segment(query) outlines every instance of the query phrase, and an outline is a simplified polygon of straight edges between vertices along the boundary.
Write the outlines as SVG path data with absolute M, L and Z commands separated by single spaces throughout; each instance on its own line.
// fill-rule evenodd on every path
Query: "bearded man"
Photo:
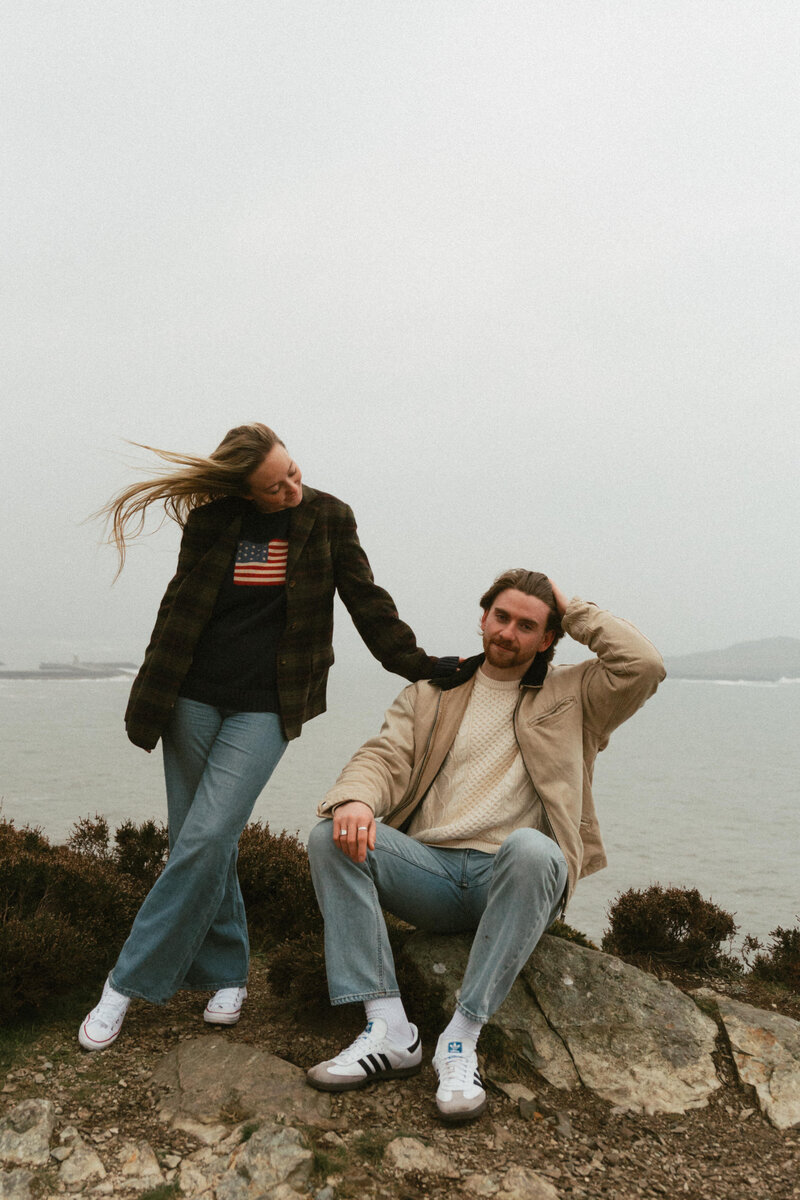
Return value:
M 347 1049 L 308 1071 L 308 1083 L 323 1091 L 343 1091 L 419 1072 L 423 1056 L 418 1031 L 409 1021 L 399 992 L 382 907 L 420 929 L 443 933 L 476 931 L 454 1014 L 438 1040 L 433 1061 L 438 1080 L 436 1103 L 442 1119 L 455 1122 L 477 1118 L 487 1105 L 475 1052 L 482 1027 L 502 1002 L 542 934 L 565 907 L 579 879 L 607 865 L 591 788 L 594 760 L 612 732 L 652 695 L 665 674 L 660 654 L 631 624 L 577 597 L 570 600 L 542 573 L 520 569 L 503 572 L 480 600 L 483 653 L 462 662 L 455 674 L 407 686 L 387 712 L 381 732 L 357 751 L 318 810 L 323 819 L 308 840 L 312 877 L 325 922 L 326 970 L 332 1004 L 365 1003 L 367 1028 Z M 595 655 L 575 665 L 552 665 L 555 646 L 565 632 Z

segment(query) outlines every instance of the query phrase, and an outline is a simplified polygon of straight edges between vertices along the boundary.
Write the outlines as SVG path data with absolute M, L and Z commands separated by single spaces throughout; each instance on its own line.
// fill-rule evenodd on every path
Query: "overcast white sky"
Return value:
M 24 665 L 55 654 L 139 657 L 176 557 L 177 532 L 165 529 L 137 547 L 113 589 L 114 555 L 84 518 L 133 477 L 130 464 L 147 461 L 123 440 L 206 453 L 234 423 L 261 419 L 279 431 L 311 483 L 352 503 L 373 568 L 431 653 L 473 652 L 478 596 L 497 571 L 517 564 L 550 572 L 561 586 L 629 616 L 668 654 L 780 634 L 798 637 L 798 378 L 800 374 L 800 101 L 800 14 L 796 2 L 600 0 L 270 2 L 19 0 L 2 7 L 0 191 L 4 304 L 0 659 Z

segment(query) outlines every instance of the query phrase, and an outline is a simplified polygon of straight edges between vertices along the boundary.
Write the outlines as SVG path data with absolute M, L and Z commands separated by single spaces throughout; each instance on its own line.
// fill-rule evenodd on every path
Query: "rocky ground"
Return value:
M 778 1132 L 761 1114 L 751 1092 L 739 1086 L 729 1055 L 721 1050 L 716 1063 L 723 1084 L 706 1107 L 680 1115 L 641 1116 L 619 1112 L 581 1088 L 568 1092 L 548 1086 L 532 1069 L 510 1062 L 483 1062 L 490 1093 L 489 1112 L 473 1124 L 449 1129 L 438 1121 L 433 1100 L 435 1076 L 427 1063 L 418 1077 L 332 1098 L 330 1116 L 302 1129 L 315 1155 L 305 1191 L 324 1200 L 370 1197 L 406 1200 L 497 1195 L 502 1200 L 515 1198 L 596 1197 L 621 1200 L 637 1197 L 687 1197 L 691 1200 L 785 1200 L 800 1197 L 800 1127 Z M 356 1007 L 300 1025 L 270 993 L 264 961 L 255 960 L 251 974 L 250 997 L 240 1024 L 228 1030 L 204 1025 L 201 1016 L 204 998 L 183 994 L 161 1009 L 134 1003 L 117 1044 L 102 1054 L 87 1054 L 79 1049 L 75 1033 L 83 1011 L 76 1010 L 0 1040 L 0 1064 L 3 1074 L 1 1116 L 27 1098 L 49 1099 L 55 1107 L 54 1147 L 76 1137 L 99 1157 L 108 1173 L 106 1178 L 71 1185 L 59 1177 L 59 1159 L 30 1171 L 29 1196 L 116 1194 L 120 1157 L 144 1140 L 154 1151 L 166 1184 L 146 1194 L 154 1198 L 178 1195 L 181 1165 L 203 1145 L 197 1130 L 168 1128 L 157 1116 L 158 1089 L 152 1078 L 155 1066 L 182 1041 L 214 1037 L 258 1047 L 304 1068 L 336 1051 L 360 1030 Z M 800 1019 L 800 996 L 734 979 L 724 988 L 743 1000 Z M 222 1110 L 219 1115 L 238 1141 L 253 1131 L 242 1112 Z M 0 1182 L 0 1196 L 23 1195 L 5 1174 Z M 708 979 L 674 979 L 686 990 L 707 984 Z

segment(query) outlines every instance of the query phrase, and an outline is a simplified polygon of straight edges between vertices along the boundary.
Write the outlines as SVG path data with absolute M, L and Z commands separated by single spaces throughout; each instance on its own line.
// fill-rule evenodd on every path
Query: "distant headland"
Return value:
M 41 662 L 38 669 L 0 669 L 0 679 L 36 679 L 59 680 L 90 679 L 104 679 L 122 675 L 127 675 L 137 670 L 137 664 L 129 662 L 82 662 L 75 657 L 71 663 Z
M 787 637 L 776 637 L 740 643 L 722 649 L 665 658 L 668 676 L 677 679 L 711 680 L 761 682 L 777 682 L 783 679 L 800 679 L 800 639 Z

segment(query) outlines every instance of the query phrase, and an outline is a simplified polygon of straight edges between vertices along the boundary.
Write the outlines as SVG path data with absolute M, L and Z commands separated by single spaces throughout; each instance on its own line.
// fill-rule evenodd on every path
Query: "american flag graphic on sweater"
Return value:
M 242 540 L 238 544 L 234 568 L 233 581 L 235 585 L 246 586 L 279 586 L 285 584 L 288 549 L 288 539 L 273 539 L 268 542 L 254 542 Z

